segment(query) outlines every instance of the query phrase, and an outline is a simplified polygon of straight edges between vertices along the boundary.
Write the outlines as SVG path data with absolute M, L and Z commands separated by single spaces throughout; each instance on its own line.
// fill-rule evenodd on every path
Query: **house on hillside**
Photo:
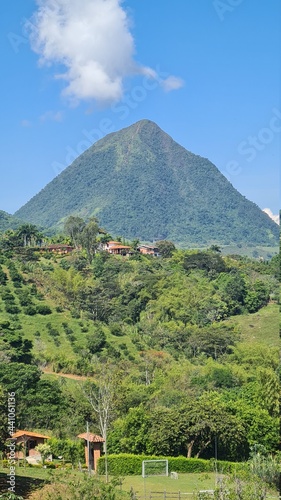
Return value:
M 101 436 L 94 434 L 86 432 L 78 435 L 77 437 L 84 440 L 85 450 L 85 462 L 88 467 L 92 470 L 97 471 L 97 466 L 98 460 L 102 454 L 103 448 L 103 443 L 106 441 Z
M 103 250 L 109 252 L 107 253 L 118 255 L 122 255 L 124 256 L 132 253 L 132 249 L 130 246 L 124 245 L 123 244 L 117 241 L 109 241 L 103 245 Z
M 47 440 L 51 438 L 48 436 L 33 432 L 24 430 L 19 430 L 14 433 L 12 439 L 16 441 L 16 447 L 21 448 L 20 450 L 15 452 L 16 459 L 33 458 L 37 461 L 41 461 L 41 456 L 40 452 L 35 449 L 39 444 L 43 444 Z
M 150 255 L 156 256 L 157 257 L 160 255 L 159 250 L 156 246 L 150 245 L 139 245 L 137 249 L 141 254 Z

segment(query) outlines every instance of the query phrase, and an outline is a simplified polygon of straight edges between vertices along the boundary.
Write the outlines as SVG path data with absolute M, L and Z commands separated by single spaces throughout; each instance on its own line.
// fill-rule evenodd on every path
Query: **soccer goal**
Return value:
M 168 476 L 168 460 L 161 459 L 157 459 L 155 460 L 143 460 L 142 463 L 142 476 L 143 478 L 151 476 Z

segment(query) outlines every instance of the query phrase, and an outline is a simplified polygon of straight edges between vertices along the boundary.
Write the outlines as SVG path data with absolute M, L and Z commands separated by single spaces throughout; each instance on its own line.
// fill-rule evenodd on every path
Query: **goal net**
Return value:
M 161 459 L 157 460 L 146 460 L 142 461 L 142 477 L 144 478 L 150 476 L 168 476 L 168 460 L 163 460 L 165 459 L 159 460 Z

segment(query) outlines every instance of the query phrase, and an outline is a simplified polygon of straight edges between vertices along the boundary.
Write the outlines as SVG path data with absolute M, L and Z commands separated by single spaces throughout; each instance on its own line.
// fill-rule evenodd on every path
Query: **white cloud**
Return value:
M 272 219 L 275 223 L 280 224 L 280 220 L 279 215 L 275 215 L 271 210 L 272 209 L 266 208 L 264 208 L 263 211 L 264 212 Z
M 169 76 L 169 77 L 162 81 L 161 84 L 161 85 L 166 92 L 169 92 L 173 90 L 177 90 L 183 87 L 184 85 L 184 81 L 180 78 L 173 76 Z
M 123 95 L 123 84 L 124 78 L 137 74 L 144 73 L 159 80 L 157 73 L 152 69 L 138 65 L 134 60 L 135 49 L 133 36 L 130 31 L 130 23 L 126 12 L 122 6 L 123 0 L 37 0 L 38 8 L 31 20 L 25 28 L 29 30 L 32 49 L 39 54 L 41 64 L 55 65 L 63 67 L 63 73 L 55 75 L 66 82 L 63 94 L 75 103 L 81 100 L 95 100 L 99 102 L 110 102 L 119 101 Z M 161 80 L 161 84 L 166 91 L 177 89 L 182 85 L 182 81 L 170 75 L 166 80 Z
M 45 122 L 49 120 L 57 122 L 61 122 L 63 119 L 63 113 L 60 111 L 55 112 L 53 111 L 48 111 L 39 117 L 41 122 Z

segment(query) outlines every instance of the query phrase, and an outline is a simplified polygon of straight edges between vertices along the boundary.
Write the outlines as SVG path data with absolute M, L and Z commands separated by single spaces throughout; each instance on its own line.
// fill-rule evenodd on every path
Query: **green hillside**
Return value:
M 16 213 L 17 217 L 46 228 L 61 227 L 66 217 L 74 214 L 86 218 L 95 215 L 112 235 L 121 235 L 131 238 L 138 238 L 144 241 L 153 241 L 159 239 L 168 239 L 185 247 L 212 244 L 229 245 L 234 244 L 272 246 L 277 245 L 279 230 L 278 226 L 254 204 L 240 194 L 209 160 L 193 154 L 178 144 L 154 123 L 147 120 L 143 120 L 130 127 L 109 135 L 92 146 Z
M 277 298 L 278 288 L 277 279 L 271 276 L 272 268 L 264 264 L 248 264 L 247 276 L 238 269 L 242 261 L 206 252 L 187 252 L 171 259 L 156 260 L 146 257 L 125 259 L 119 256 L 96 255 L 91 268 L 85 267 L 85 261 L 78 257 L 48 256 L 35 251 L 30 261 L 32 248 L 12 259 L 2 256 L 0 270 L 0 327 L 7 337 L 15 335 L 28 339 L 33 345 L 33 354 L 39 367 L 49 366 L 51 370 L 84 375 L 91 373 L 91 360 L 93 355 L 140 363 L 140 352 L 146 349 L 162 350 L 176 359 L 180 356 L 192 357 L 194 346 L 201 352 L 200 343 L 205 335 L 218 336 L 221 352 L 227 350 L 226 342 L 232 344 L 231 338 L 252 344 L 264 343 L 270 346 L 278 346 L 278 305 L 274 303 L 266 305 L 270 294 Z M 210 344 L 203 353 L 213 356 L 213 348 Z M 201 254 L 208 263 L 205 269 L 199 259 Z M 209 280 L 206 271 L 214 276 Z M 83 272 L 76 270 L 83 264 Z M 7 356 L 11 354 L 7 343 Z
M 5 231 L 9 229 L 15 229 L 19 227 L 23 222 L 15 217 L 1 210 L 0 211 L 0 233 Z
M 126 453 L 173 456 L 186 455 L 208 459 L 214 456 L 214 445 L 218 439 L 220 459 L 236 461 L 247 459 L 253 445 L 267 453 L 275 452 L 279 446 L 278 366 L 279 362 L 278 336 L 279 256 L 264 262 L 238 256 L 222 256 L 216 247 L 204 251 L 174 250 L 169 256 L 157 258 L 140 254 L 136 251 L 127 257 L 111 255 L 99 249 L 90 260 L 85 250 L 78 249 L 65 256 L 35 247 L 7 245 L 6 238 L 0 238 L 0 248 L 9 248 L 0 252 L 0 421 L 6 425 L 0 426 L 0 450 L 4 448 L 7 427 L 5 419 L 7 392 L 17 393 L 17 426 L 22 429 L 37 430 L 64 440 L 73 439 L 85 429 L 85 422 L 89 421 L 93 432 L 100 433 L 99 418 L 92 398 L 104 393 L 110 395 L 110 417 L 108 431 L 108 452 L 113 453 Z M 70 460 L 84 460 L 78 442 L 71 444 L 76 451 Z M 72 375 L 72 379 L 53 375 L 60 372 Z M 55 440 L 52 445 L 58 456 L 59 443 Z

